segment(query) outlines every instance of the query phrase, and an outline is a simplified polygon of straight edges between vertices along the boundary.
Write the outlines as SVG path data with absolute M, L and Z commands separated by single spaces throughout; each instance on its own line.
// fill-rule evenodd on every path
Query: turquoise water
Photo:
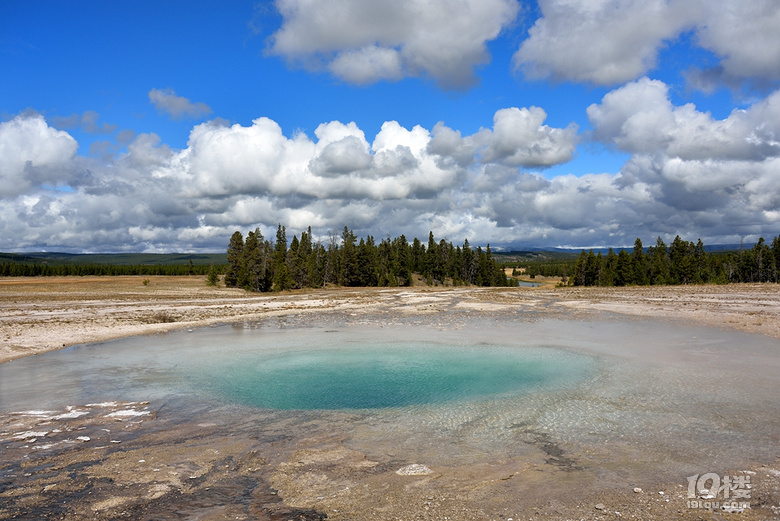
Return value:
M 568 471 L 582 468 L 587 479 L 624 487 L 647 480 L 666 479 L 686 487 L 685 476 L 742 467 L 746 462 L 775 462 L 780 426 L 780 360 L 776 338 L 646 320 L 491 320 L 432 314 L 424 320 L 412 317 L 405 323 L 385 325 L 381 317 L 368 324 L 344 325 L 308 317 L 213 327 L 80 346 L 0 364 L 0 411 L 63 410 L 66 406 L 113 401 L 150 401 L 162 428 L 170 420 L 187 426 L 191 442 L 202 448 L 204 432 L 214 429 L 221 440 L 251 440 L 263 454 L 280 454 L 281 442 L 292 455 L 297 448 L 332 450 L 334 442 L 395 470 L 403 462 L 462 469 L 463 483 L 473 484 L 476 469 L 495 464 L 504 478 L 527 464 L 558 466 L 568 473 L 548 473 L 572 494 Z M 525 477 L 495 483 L 522 495 Z
M 372 329 L 329 330 L 226 326 L 193 331 L 134 338 L 70 348 L 0 365 L 0 411 L 35 409 L 110 400 L 164 400 L 173 396 L 278 410 L 345 410 L 399 408 L 410 406 L 484 400 L 573 387 L 592 375 L 596 358 L 560 349 L 518 345 L 511 342 L 483 344 L 472 337 L 469 341 L 459 333 L 389 331 Z
M 307 349 L 275 349 L 268 345 L 225 359 L 213 360 L 187 368 L 188 377 L 194 388 L 236 403 L 271 409 L 371 409 L 472 400 L 569 386 L 585 379 L 593 365 L 587 357 L 550 349 L 485 346 L 471 347 L 444 345 L 433 343 L 348 343 Z

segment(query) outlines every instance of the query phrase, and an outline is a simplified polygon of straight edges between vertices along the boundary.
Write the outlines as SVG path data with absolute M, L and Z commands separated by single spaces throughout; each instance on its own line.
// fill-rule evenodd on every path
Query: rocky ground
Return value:
M 202 277 L 53 277 L 49 278 L 0 278 L 0 362 L 60 348 L 64 346 L 177 329 L 291 314 L 334 312 L 393 315 L 428 314 L 445 309 L 499 313 L 520 308 L 539 310 L 552 315 L 568 315 L 605 311 L 638 316 L 681 320 L 763 334 L 780 339 L 780 285 L 761 284 L 610 288 L 557 288 L 550 284 L 537 288 L 463 288 L 419 286 L 395 289 L 352 289 L 338 288 L 276 294 L 252 294 L 239 289 L 207 286 Z
M 312 448 L 280 431 L 257 439 L 235 433 L 248 427 L 224 423 L 210 410 L 208 421 L 180 425 L 145 403 L 102 403 L 73 407 L 58 411 L 28 411 L 0 416 L 0 519 L 141 520 L 179 519 L 216 520 L 401 520 L 618 520 L 757 520 L 780 519 L 780 463 L 730 471 L 730 476 L 749 476 L 749 508 L 726 511 L 700 494 L 696 508 L 691 508 L 685 482 L 626 484 L 621 487 L 599 487 L 597 483 L 585 483 L 567 469 L 548 461 L 492 463 L 464 469 L 375 461 L 360 452 L 345 448 L 338 439 L 310 439 Z M 289 429 L 307 429 L 291 420 Z
M 732 514 L 698 497 L 701 508 L 691 508 L 684 482 L 651 482 L 608 488 L 585 484 L 560 462 L 566 459 L 560 448 L 542 439 L 534 440 L 548 457 L 527 462 L 509 461 L 467 468 L 409 467 L 409 462 L 375 460 L 297 418 L 274 419 L 274 429 L 259 429 L 262 418 L 245 419 L 246 424 L 235 424 L 235 418 L 210 409 L 203 420 L 187 421 L 147 403 L 78 404 L 59 411 L 17 411 L 0 415 L 0 519 L 309 519 L 378 520 L 661 519 L 780 519 L 780 461 L 723 471 L 750 478 L 750 508 Z M 434 320 L 442 311 L 500 318 L 524 312 L 534 316 L 597 317 L 604 313 L 656 318 L 736 329 L 780 339 L 780 287 L 774 285 L 693 286 L 652 288 L 523 288 L 501 289 L 428 287 L 358 290 L 339 288 L 258 296 L 233 289 L 207 287 L 202 277 L 0 279 L 0 362 L 70 345 L 217 323 L 289 316 L 299 320 L 327 315 L 333 320 Z

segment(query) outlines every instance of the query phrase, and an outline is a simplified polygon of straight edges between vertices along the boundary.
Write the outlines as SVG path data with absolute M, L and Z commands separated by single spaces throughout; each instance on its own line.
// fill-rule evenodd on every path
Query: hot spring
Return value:
M 367 506 L 374 505 L 373 493 L 395 483 L 394 501 L 405 504 L 411 482 L 393 482 L 396 469 L 419 462 L 435 470 L 442 479 L 427 483 L 441 494 L 472 499 L 476 504 L 510 508 L 525 492 L 548 498 L 584 493 L 586 487 L 630 488 L 657 480 L 686 486 L 686 476 L 724 470 L 751 462 L 774 462 L 780 433 L 780 360 L 777 341 L 763 336 L 649 320 L 631 320 L 606 316 L 593 320 L 464 317 L 460 315 L 400 319 L 389 325 L 380 316 L 345 324 L 341 315 L 314 320 L 308 316 L 205 328 L 73 347 L 0 365 L 0 411 L 61 410 L 67 406 L 110 401 L 149 401 L 156 418 L 148 423 L 148 436 L 136 438 L 132 461 L 149 460 L 147 453 L 169 454 L 184 447 L 230 455 L 238 444 L 270 461 L 260 472 L 285 495 L 316 506 L 325 498 L 343 497 L 345 504 L 360 486 Z M 132 446 L 126 441 L 110 447 L 117 457 Z M 114 437 L 119 427 L 105 425 Z
M 593 374 L 597 364 L 594 357 L 556 348 L 429 338 L 417 341 L 414 336 L 397 332 L 378 339 L 370 331 L 262 328 L 238 325 L 80 346 L 0 365 L 0 407 L 4 410 L 61 406 L 87 401 L 159 399 L 187 395 L 201 399 L 274 410 L 352 410 L 412 407 L 428 405 L 452 406 L 574 388 Z

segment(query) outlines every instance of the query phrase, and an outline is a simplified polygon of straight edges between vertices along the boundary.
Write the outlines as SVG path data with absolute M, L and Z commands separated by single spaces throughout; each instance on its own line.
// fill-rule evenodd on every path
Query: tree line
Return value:
M 683 240 L 678 235 L 668 247 L 659 236 L 654 244 L 645 251 L 641 240 L 637 237 L 632 252 L 622 249 L 616 254 L 611 247 L 606 255 L 583 250 L 573 265 L 559 264 L 553 268 L 559 271 L 555 276 L 561 276 L 564 282 L 576 286 L 674 285 L 681 284 L 759 282 L 779 282 L 780 272 L 780 236 L 774 238 L 769 246 L 762 237 L 752 248 L 725 252 L 707 252 L 700 238 L 696 243 Z
M 393 239 L 388 238 L 377 242 L 371 235 L 359 239 L 345 226 L 340 238 L 332 233 L 327 244 L 313 240 L 310 226 L 299 238 L 295 235 L 288 244 L 285 227 L 279 224 L 274 242 L 268 241 L 258 229 L 248 232 L 246 239 L 239 230 L 231 236 L 227 251 L 228 263 L 224 279 L 225 285 L 260 292 L 322 287 L 327 284 L 346 286 L 412 286 L 414 273 L 420 275 L 429 285 L 450 283 L 454 285 L 506 286 L 511 283 L 493 256 L 489 246 L 484 250 L 479 246 L 475 251 L 466 240 L 462 246 L 455 246 L 443 239 L 437 242 L 430 231 L 427 246 L 416 238 L 410 244 L 404 235 Z
M 167 276 L 198 275 L 207 275 L 211 272 L 221 272 L 225 266 L 203 265 L 194 263 L 166 265 L 161 264 L 127 265 L 103 264 L 90 263 L 84 264 L 52 264 L 40 263 L 36 264 L 20 262 L 6 262 L 0 264 L 0 276 L 5 277 L 61 276 L 116 276 L 131 275 L 154 276 L 158 275 Z

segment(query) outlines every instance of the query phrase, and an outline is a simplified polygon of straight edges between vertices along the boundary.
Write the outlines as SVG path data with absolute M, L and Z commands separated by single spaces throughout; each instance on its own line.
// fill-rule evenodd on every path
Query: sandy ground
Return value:
M 422 286 L 396 289 L 336 289 L 263 295 L 251 294 L 239 289 L 206 286 L 203 277 L 58 277 L 52 278 L 0 278 L 0 363 L 72 345 L 224 322 L 233 322 L 273 316 L 338 311 L 357 314 L 429 314 L 442 309 L 456 309 L 499 313 L 519 307 L 543 309 L 545 313 L 570 315 L 603 311 L 639 316 L 679 320 L 763 334 L 780 339 L 780 284 L 743 284 L 739 285 L 611 288 L 556 288 L 549 285 L 536 288 L 455 288 Z
M 686 507 L 684 482 L 628 484 L 620 489 L 587 488 L 572 482 L 570 494 L 558 493 L 574 475 L 560 465 L 565 458 L 558 446 L 541 436 L 533 441 L 549 460 L 484 464 L 449 472 L 436 468 L 403 474 L 401 462 L 375 461 L 312 424 L 294 416 L 272 419 L 279 432 L 264 430 L 262 440 L 245 436 L 259 420 L 246 418 L 247 425 L 236 425 L 234 416 L 213 410 L 203 412 L 208 421 L 184 422 L 145 403 L 76 404 L 61 411 L 25 411 L 0 416 L 0 519 L 322 519 L 326 510 L 328 519 L 434 519 L 439 520 L 606 519 L 780 519 L 780 460 L 747 468 L 718 470 L 752 478 L 751 508 L 740 514 Z M 536 316 L 591 319 L 615 314 L 651 318 L 746 331 L 780 339 L 780 285 L 695 286 L 651 288 L 465 288 L 333 289 L 265 295 L 250 294 L 240 290 L 206 286 L 203 277 L 109 277 L 103 278 L 0 279 L 0 363 L 76 344 L 220 323 L 262 320 L 267 317 L 292 317 L 302 323 L 326 314 L 359 322 L 361 318 L 435 322 L 437 314 L 478 314 L 485 317 L 517 316 L 519 310 Z M 557 493 L 499 501 L 548 482 Z

